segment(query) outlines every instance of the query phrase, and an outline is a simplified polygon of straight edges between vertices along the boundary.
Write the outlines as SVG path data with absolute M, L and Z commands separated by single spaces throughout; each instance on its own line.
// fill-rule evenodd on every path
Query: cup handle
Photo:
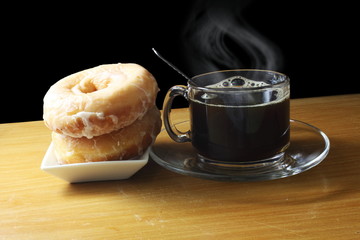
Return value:
M 191 136 L 191 131 L 181 132 L 183 131 L 178 130 L 174 124 L 172 124 L 171 119 L 170 112 L 171 114 L 171 109 L 174 98 L 178 96 L 182 96 L 186 99 L 188 100 L 187 93 L 188 87 L 183 85 L 177 85 L 170 88 L 165 97 L 164 103 L 163 106 L 163 117 L 165 128 L 170 137 L 175 141 L 181 143 L 185 142 L 189 142 L 191 141 L 190 134 Z

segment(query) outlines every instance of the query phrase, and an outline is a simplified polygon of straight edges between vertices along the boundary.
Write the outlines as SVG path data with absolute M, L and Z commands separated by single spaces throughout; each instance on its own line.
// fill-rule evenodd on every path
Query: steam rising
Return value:
M 243 12 L 250 0 L 198 0 L 189 16 L 188 21 L 184 29 L 184 51 L 190 70 L 193 74 L 197 74 L 224 69 L 252 68 L 274 70 L 280 70 L 282 66 L 282 59 L 280 51 L 274 44 L 269 41 L 248 24 L 243 17 Z

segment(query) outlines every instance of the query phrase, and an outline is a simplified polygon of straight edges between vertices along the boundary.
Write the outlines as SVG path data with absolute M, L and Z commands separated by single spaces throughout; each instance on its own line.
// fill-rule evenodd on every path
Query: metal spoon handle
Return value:
M 152 51 L 163 61 L 169 66 L 172 68 L 181 75 L 188 80 L 189 80 L 191 79 L 187 76 L 175 66 L 163 57 L 153 48 L 152 47 Z

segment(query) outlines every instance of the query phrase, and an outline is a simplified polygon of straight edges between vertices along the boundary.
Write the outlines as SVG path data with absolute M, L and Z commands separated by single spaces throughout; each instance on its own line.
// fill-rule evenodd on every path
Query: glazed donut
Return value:
M 142 117 L 149 109 L 155 105 L 155 100 L 159 89 L 156 81 L 152 74 L 140 65 L 134 64 L 112 64 L 102 65 L 75 73 L 60 80 L 49 89 L 44 98 L 44 112 L 43 117 L 48 128 L 58 133 L 77 138 L 82 137 L 92 138 L 92 137 L 106 134 L 132 124 L 135 120 Z
M 142 155 L 145 150 L 152 144 L 160 131 L 161 125 L 160 112 L 155 106 L 146 113 L 142 119 L 138 119 L 132 124 L 119 130 L 106 134 L 94 137 L 91 140 L 85 137 L 79 138 L 74 138 L 54 132 L 52 132 L 52 138 L 55 155 L 60 165 L 61 164 L 80 163 L 102 161 L 115 160 L 130 159 L 134 157 Z

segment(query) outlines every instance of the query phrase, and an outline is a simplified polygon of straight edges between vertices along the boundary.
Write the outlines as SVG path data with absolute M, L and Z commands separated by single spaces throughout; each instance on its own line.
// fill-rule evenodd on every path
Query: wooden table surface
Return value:
M 5 124 L 0 124 L 0 239 L 122 239 L 291 239 L 360 239 L 360 94 L 291 100 L 291 117 L 310 123 L 318 127 L 327 134 L 331 142 L 330 153 L 324 161 L 313 169 L 292 177 L 264 182 L 220 182 L 189 177 L 168 171 L 151 161 L 133 177 L 127 180 L 69 184 L 40 170 L 41 161 L 50 143 L 50 132 L 41 121 Z M 187 119 L 187 109 L 173 110 L 174 118 Z

